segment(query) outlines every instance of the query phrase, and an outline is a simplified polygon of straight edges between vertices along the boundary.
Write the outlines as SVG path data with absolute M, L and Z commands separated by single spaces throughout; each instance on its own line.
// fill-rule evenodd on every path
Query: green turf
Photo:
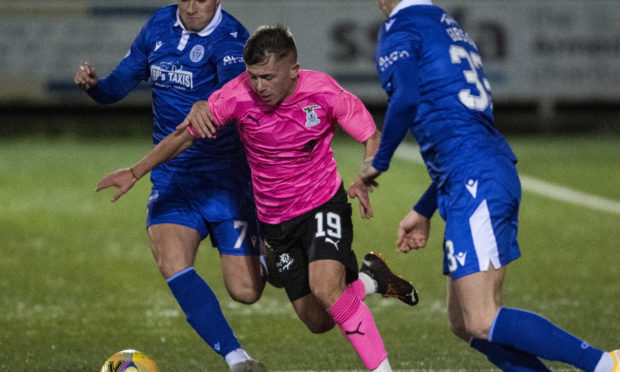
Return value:
M 21 139 L 0 141 L 0 318 L 0 371 L 96 371 L 108 356 L 125 348 L 136 348 L 154 357 L 163 371 L 226 371 L 222 358 L 206 347 L 190 328 L 158 272 L 149 250 L 144 227 L 148 180 L 144 180 L 116 203 L 110 204 L 111 192 L 94 193 L 95 184 L 104 174 L 138 160 L 150 146 L 148 140 Z M 510 265 L 505 286 L 506 304 L 536 311 L 600 348 L 620 348 L 620 272 L 617 256 L 620 233 L 620 216 L 555 201 L 524 191 L 519 232 L 523 258 Z M 432 237 L 427 248 L 405 255 L 395 253 L 396 224 L 426 187 L 429 179 L 423 166 L 395 158 L 389 172 L 381 176 L 379 189 L 372 194 L 375 219 L 361 220 L 354 201 L 355 249 L 359 257 L 369 250 L 381 251 L 395 270 L 414 281 L 421 294 L 421 303 L 413 309 L 394 301 L 372 297 L 366 301 L 373 312 L 395 369 L 462 370 L 473 371 L 492 368 L 487 360 L 450 334 L 446 318 L 445 283 L 441 271 L 441 240 L 443 221 L 436 215 L 433 220 Z M 310 334 L 296 318 L 283 292 L 269 287 L 257 304 L 248 307 L 231 301 L 224 290 L 216 252 L 205 243 L 195 266 L 215 291 L 234 330 L 248 352 L 274 370 L 351 370 L 364 368 L 349 344 L 336 330 L 322 335 Z M 620 140 L 616 138 L 515 138 L 510 140 L 520 160 L 519 169 L 523 174 L 620 201 Z M 346 185 L 351 182 L 361 159 L 362 145 L 337 137 L 336 155 Z M 555 362 L 553 368 L 569 368 Z

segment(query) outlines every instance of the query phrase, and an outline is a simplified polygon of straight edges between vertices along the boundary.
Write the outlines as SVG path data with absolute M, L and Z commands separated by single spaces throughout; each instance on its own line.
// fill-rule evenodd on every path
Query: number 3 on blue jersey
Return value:
M 472 94 L 470 89 L 462 89 L 459 93 L 459 99 L 461 103 L 470 109 L 480 111 L 484 111 L 489 107 L 490 101 L 490 85 L 487 79 L 485 77 L 482 82 L 477 70 L 482 69 L 482 60 L 478 53 L 473 51 L 469 52 L 461 46 L 455 45 L 451 45 L 449 52 L 452 64 L 459 64 L 465 59 L 469 65 L 469 69 L 465 69 L 463 73 L 467 82 L 474 85 L 479 92 L 478 96 Z

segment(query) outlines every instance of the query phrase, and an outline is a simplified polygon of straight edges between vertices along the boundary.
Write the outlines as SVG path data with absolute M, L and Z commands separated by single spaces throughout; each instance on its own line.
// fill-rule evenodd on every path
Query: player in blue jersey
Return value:
M 448 277 L 449 298 L 448 311 L 452 331 L 504 371 L 547 371 L 546 367 L 538 358 L 565 362 L 587 371 L 620 371 L 618 360 L 619 351 L 606 353 L 567 333 L 539 315 L 519 309 L 502 307 L 502 286 L 507 264 L 520 256 L 517 240 L 518 212 L 521 196 L 521 187 L 515 166 L 516 158 L 505 139 L 495 128 L 490 86 L 484 74 L 482 62 L 475 44 L 450 15 L 427 0 L 378 0 L 379 6 L 388 18 L 381 27 L 376 52 L 376 62 L 382 85 L 390 98 L 383 129 L 382 141 L 375 157 L 365 161 L 356 182 L 363 182 L 370 188 L 376 185 L 376 176 L 387 170 L 394 151 L 410 129 L 416 139 L 432 181 L 431 185 L 414 207 L 398 225 L 398 251 L 405 252 L 426 246 L 430 225 L 430 219 L 437 208 L 446 223 L 444 239 L 444 272 Z
M 160 270 L 192 327 L 213 349 L 224 357 L 231 370 L 258 371 L 265 369 L 261 364 L 251 359 L 240 345 L 223 315 L 218 301 L 211 289 L 193 269 L 195 255 L 201 240 L 208 236 L 219 250 L 224 281 L 231 298 L 250 305 L 260 298 L 264 285 L 260 261 L 256 214 L 246 158 L 235 126 L 229 126 L 215 139 L 202 139 L 182 154 L 154 169 L 151 174 L 152 189 L 147 208 L 147 225 L 151 248 Z M 160 9 L 148 21 L 132 44 L 129 52 L 112 73 L 102 79 L 98 78 L 94 68 L 87 63 L 81 65 L 75 75 L 75 83 L 99 103 L 111 103 L 122 99 L 142 81 L 150 79 L 153 101 L 152 105 L 154 120 L 153 144 L 157 144 L 183 121 L 196 101 L 207 99 L 211 93 L 244 71 L 243 48 L 250 33 L 233 17 L 221 9 L 220 0 L 178 0 L 177 4 Z M 125 169 L 118 177 L 135 177 L 131 169 Z

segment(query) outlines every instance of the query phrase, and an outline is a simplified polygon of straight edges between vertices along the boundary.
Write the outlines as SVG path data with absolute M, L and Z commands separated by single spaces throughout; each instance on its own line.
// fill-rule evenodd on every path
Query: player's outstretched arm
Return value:
M 429 236 L 430 228 L 430 219 L 420 214 L 414 210 L 411 210 L 401 221 L 398 228 L 397 251 L 406 253 L 413 249 L 423 248 L 426 244 Z
M 90 89 L 97 85 L 98 81 L 98 77 L 96 73 L 95 68 L 88 63 L 89 62 L 85 62 L 80 65 L 76 71 L 74 78 L 74 83 L 81 89 L 85 90 L 85 91 Z
M 153 168 L 162 163 L 175 157 L 189 147 L 195 142 L 195 138 L 184 128 L 180 128 L 163 139 L 160 143 L 147 153 L 143 159 L 130 168 L 121 169 L 109 174 L 99 181 L 96 190 L 97 192 L 108 187 L 115 187 L 117 190 L 112 199 L 112 202 L 116 201 L 124 194 L 129 191 L 138 180 L 150 172 Z

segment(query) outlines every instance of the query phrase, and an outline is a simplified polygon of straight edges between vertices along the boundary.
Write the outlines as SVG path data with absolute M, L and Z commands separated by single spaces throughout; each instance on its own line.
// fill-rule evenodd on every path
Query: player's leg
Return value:
M 148 227 L 148 234 L 152 253 L 157 263 L 161 274 L 166 279 L 186 268 L 193 266 L 196 253 L 201 240 L 200 234 L 194 229 L 185 226 L 169 223 L 153 224 Z
M 505 174 L 495 170 L 486 174 L 480 172 L 478 168 L 466 170 L 461 180 L 452 182 L 453 187 L 444 189 L 439 194 L 439 202 L 440 212 L 446 221 L 444 249 L 444 273 L 450 275 L 448 282 L 448 313 L 452 332 L 458 337 L 470 343 L 472 347 L 481 352 L 493 363 L 504 370 L 523 371 L 543 371 L 547 368 L 534 356 L 507 346 L 488 342 L 487 338 L 492 322 L 502 303 L 502 287 L 505 270 L 504 265 L 520 255 L 516 240 L 517 216 L 520 193 L 520 185 L 511 163 L 502 165 Z M 476 190 L 466 188 L 469 180 L 475 180 Z M 497 179 L 504 181 L 505 185 L 497 185 Z
M 603 352 L 574 337 L 540 316 L 524 310 L 501 307 L 501 290 L 506 265 L 519 256 L 517 239 L 518 213 L 520 194 L 520 185 L 513 165 L 501 165 L 491 172 L 475 174 L 477 193 L 468 192 L 474 197 L 469 197 L 462 186 L 456 185 L 451 200 L 459 200 L 449 208 L 443 208 L 446 219 L 446 234 L 444 263 L 445 273 L 449 272 L 453 280 L 453 288 L 460 305 L 466 329 L 473 338 L 507 346 L 531 355 L 550 360 L 562 361 L 591 372 L 602 358 Z M 482 349 L 489 344 L 474 343 Z M 440 204 L 449 198 L 442 198 L 440 191 Z
M 304 240 L 308 258 L 309 283 L 312 293 L 333 318 L 342 333 L 350 342 L 368 369 L 372 370 L 391 371 L 385 348 L 371 312 L 363 302 L 362 283 L 358 276 L 357 260 L 352 250 L 353 231 L 351 206 L 342 186 L 331 200 L 311 212 Z
M 258 226 L 255 220 L 244 219 L 232 219 L 213 223 L 209 223 L 212 244 L 219 250 L 223 279 L 228 292 L 233 299 L 239 302 L 247 304 L 255 303 L 261 296 L 265 283 L 264 275 L 260 260 L 260 243 L 258 233 Z
M 200 211 L 196 210 L 195 195 L 200 193 L 200 189 L 193 193 L 187 186 L 192 182 L 185 182 L 181 179 L 176 179 L 179 184 L 170 183 L 166 177 L 161 180 L 154 178 L 153 189 L 148 203 L 147 224 L 153 254 L 172 293 L 184 312 L 188 322 L 210 347 L 224 358 L 229 366 L 251 360 L 240 345 L 222 312 L 218 300 L 209 286 L 196 272 L 193 267 L 194 258 L 201 240 L 207 236 L 207 229 Z
M 325 308 L 313 294 L 308 294 L 292 302 L 292 305 L 299 318 L 307 327 L 312 333 L 318 333 L 316 334 L 324 333 L 332 329 L 335 324 L 333 319 L 329 313 L 325 309 Z
M 383 364 L 384 370 L 390 370 L 386 351 L 373 317 L 369 309 L 360 298 L 354 285 L 345 285 L 345 268 L 340 262 L 332 260 L 319 260 L 311 262 L 309 270 L 310 278 L 310 286 L 313 294 L 321 305 L 330 314 L 342 333 L 350 342 L 368 369 L 375 370 Z
M 260 299 L 265 283 L 262 272 L 259 256 L 244 256 L 221 254 L 221 266 L 224 283 L 229 294 L 234 300 L 245 304 L 252 304 Z
M 448 312 L 452 331 L 458 337 L 468 342 L 470 346 L 484 354 L 489 361 L 504 371 L 526 372 L 531 371 L 548 371 L 547 367 L 535 356 L 506 345 L 490 342 L 483 336 L 488 335 L 488 330 L 495 316 L 493 312 L 498 310 L 502 303 L 502 285 L 505 268 L 495 269 L 491 267 L 488 272 L 481 272 L 463 277 L 455 281 L 448 279 Z M 476 298 L 482 299 L 476 302 Z
M 172 224 L 156 224 L 149 226 L 148 230 L 153 254 L 171 291 L 184 312 L 188 322 L 210 347 L 225 358 L 229 365 L 250 359 L 241 347 L 232 330 L 223 315 L 218 301 L 214 293 L 204 280 L 197 274 L 193 267 L 193 262 L 196 251 L 201 239 L 200 234 L 194 229 L 184 226 Z

